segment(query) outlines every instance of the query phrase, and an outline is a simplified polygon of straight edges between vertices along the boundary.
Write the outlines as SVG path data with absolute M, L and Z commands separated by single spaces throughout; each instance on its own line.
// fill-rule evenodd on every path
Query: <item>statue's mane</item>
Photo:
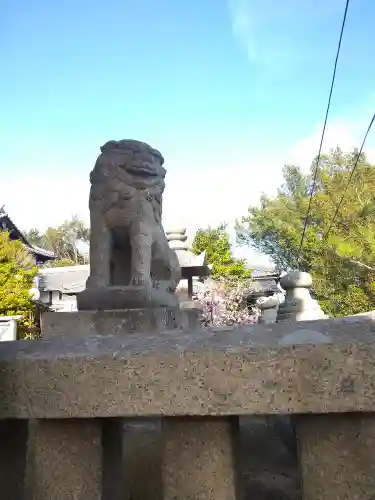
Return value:
M 150 156 L 150 150 L 155 151 L 147 145 L 147 149 L 139 147 L 131 149 L 117 146 L 119 141 L 110 141 L 101 148 L 101 152 L 90 175 L 91 191 L 90 199 L 95 200 L 101 200 L 106 204 L 105 200 L 112 200 L 112 205 L 117 205 L 116 197 L 119 195 L 121 200 L 130 199 L 134 196 L 136 191 L 140 192 L 144 191 L 144 196 L 148 199 L 152 206 L 156 222 L 161 222 L 162 208 L 162 196 L 165 186 L 165 179 L 166 170 L 160 164 L 159 171 L 159 175 L 148 178 L 133 175 L 118 165 L 124 162 L 131 161 L 139 155 Z M 152 155 L 157 157 L 159 162 L 161 161 L 158 155 Z
M 139 141 L 127 140 L 122 141 L 109 141 L 101 147 L 101 153 L 97 159 L 94 168 L 90 174 L 90 184 L 107 184 L 117 178 L 122 182 L 131 186 L 137 189 L 143 189 L 137 182 L 137 177 L 134 175 L 134 186 L 132 181 L 133 176 L 127 172 L 126 173 L 119 168 L 119 159 L 124 162 L 128 161 L 131 162 L 133 158 L 144 155 L 151 156 L 157 159 L 160 165 L 160 174 L 157 178 L 162 185 L 167 171 L 162 166 L 164 162 L 164 158 L 158 150 L 152 148 L 147 144 Z
M 141 154 L 145 154 L 150 155 L 156 157 L 159 161 L 162 166 L 164 163 L 164 158 L 158 150 L 153 148 L 146 143 L 139 141 L 126 139 L 117 141 L 113 140 L 109 141 L 103 145 L 100 149 L 102 153 L 116 153 L 134 155 Z

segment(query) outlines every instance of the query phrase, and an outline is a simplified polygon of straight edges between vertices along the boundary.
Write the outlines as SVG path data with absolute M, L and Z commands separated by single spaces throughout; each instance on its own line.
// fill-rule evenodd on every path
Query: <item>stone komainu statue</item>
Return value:
M 90 254 L 90 276 L 87 282 L 87 290 L 91 290 L 122 286 L 153 287 L 169 292 L 174 291 L 181 277 L 181 269 L 175 252 L 170 248 L 161 222 L 162 208 L 162 197 L 165 186 L 166 170 L 162 167 L 164 160 L 160 152 L 141 142 L 132 140 L 108 141 L 103 147 L 90 176 L 91 188 L 89 202 L 91 225 Z

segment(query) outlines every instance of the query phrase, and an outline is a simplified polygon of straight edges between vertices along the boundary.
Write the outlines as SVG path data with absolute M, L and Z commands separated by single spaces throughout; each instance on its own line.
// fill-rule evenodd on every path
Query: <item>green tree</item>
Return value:
M 246 261 L 243 259 L 238 259 L 234 258 L 231 249 L 229 235 L 226 229 L 226 224 L 222 224 L 215 228 L 209 227 L 205 229 L 199 229 L 196 234 L 193 243 L 193 250 L 197 255 L 205 251 L 207 262 L 212 265 L 212 277 L 215 279 L 221 278 L 228 279 L 239 279 L 251 277 L 251 271 L 246 266 Z
M 3 231 L 0 234 L 0 316 L 7 316 L 22 315 L 23 317 L 19 324 L 21 334 L 25 334 L 26 328 L 35 326 L 36 318 L 36 307 L 29 295 L 29 291 L 33 286 L 33 282 L 38 270 L 34 263 L 33 257 L 29 253 L 20 241 L 12 241 L 7 232 Z
M 80 245 L 89 243 L 90 235 L 90 231 L 83 222 L 77 216 L 73 216 L 71 220 L 67 220 L 62 224 L 56 227 L 48 227 L 44 234 L 34 228 L 29 231 L 25 232 L 26 239 L 33 245 L 53 251 L 57 258 L 55 261 L 49 261 L 48 266 L 58 267 L 82 264 L 86 263 L 87 259 L 80 248 Z
M 364 154 L 359 158 L 358 167 L 345 194 L 344 200 L 335 222 L 330 229 L 330 224 L 346 185 L 358 152 L 344 153 L 338 148 L 321 159 L 318 171 L 318 180 L 311 207 L 305 239 L 298 258 L 298 251 L 312 187 L 312 176 L 317 160 L 313 161 L 309 174 L 305 176 L 298 167 L 287 165 L 283 169 L 284 182 L 275 197 L 261 196 L 260 205 L 249 207 L 248 213 L 236 227 L 238 243 L 250 245 L 271 257 L 280 270 L 297 269 L 311 272 L 314 283 L 314 291 L 324 311 L 333 316 L 349 315 L 373 309 L 375 302 L 375 166 L 370 164 Z

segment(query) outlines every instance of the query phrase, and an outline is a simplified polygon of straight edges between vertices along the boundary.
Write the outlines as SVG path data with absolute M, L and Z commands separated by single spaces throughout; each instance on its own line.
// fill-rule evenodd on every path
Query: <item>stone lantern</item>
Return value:
M 205 251 L 199 255 L 195 255 L 191 249 L 189 249 L 186 243 L 187 237 L 186 232 L 186 228 L 174 228 L 166 232 L 170 247 L 174 249 L 178 257 L 181 268 L 182 279 L 177 289 L 177 293 L 180 299 L 181 303 L 192 301 L 193 289 L 193 278 L 198 278 L 210 276 L 210 269 L 206 262 Z

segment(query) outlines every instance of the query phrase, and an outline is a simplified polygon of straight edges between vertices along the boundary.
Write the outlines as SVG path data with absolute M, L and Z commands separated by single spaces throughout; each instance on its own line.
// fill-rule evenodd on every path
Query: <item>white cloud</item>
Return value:
M 49 226 L 54 226 L 76 214 L 84 220 L 88 222 L 88 197 L 89 187 L 87 175 L 83 176 L 77 172 L 74 176 L 56 172 L 45 178 L 39 178 L 37 169 L 28 173 L 9 176 L 2 180 L 0 187 L 0 205 L 5 204 L 5 208 L 15 223 L 21 230 L 33 227 L 44 229 Z
M 345 151 L 350 151 L 361 146 L 368 124 L 355 122 L 349 123 L 341 119 L 337 119 L 331 121 L 327 126 L 324 137 L 322 152 L 327 153 L 338 146 Z M 322 131 L 322 124 L 314 128 L 316 129 L 307 137 L 302 139 L 289 149 L 286 158 L 287 163 L 299 165 L 304 171 L 308 170 L 314 157 L 318 154 Z M 370 134 L 368 140 L 364 147 L 364 151 L 370 161 L 375 163 L 375 140 Z
M 253 24 L 250 9 L 247 0 L 230 0 L 229 4 L 233 31 L 235 36 L 237 37 L 241 45 L 243 45 L 247 53 L 250 60 L 254 60 L 256 57 L 256 53 L 253 35 Z
M 285 63 L 297 59 L 303 60 L 316 57 L 327 56 L 326 52 L 318 55 L 318 48 L 316 43 L 316 32 L 318 25 L 324 23 L 343 12 L 342 2 L 338 0 L 331 0 L 327 2 L 323 0 L 261 0 L 228 0 L 229 10 L 233 32 L 239 43 L 246 51 L 250 61 L 268 65 L 273 65 L 277 62 Z M 311 33 L 315 34 L 313 37 L 307 36 Z M 318 36 L 322 37 L 321 31 Z

